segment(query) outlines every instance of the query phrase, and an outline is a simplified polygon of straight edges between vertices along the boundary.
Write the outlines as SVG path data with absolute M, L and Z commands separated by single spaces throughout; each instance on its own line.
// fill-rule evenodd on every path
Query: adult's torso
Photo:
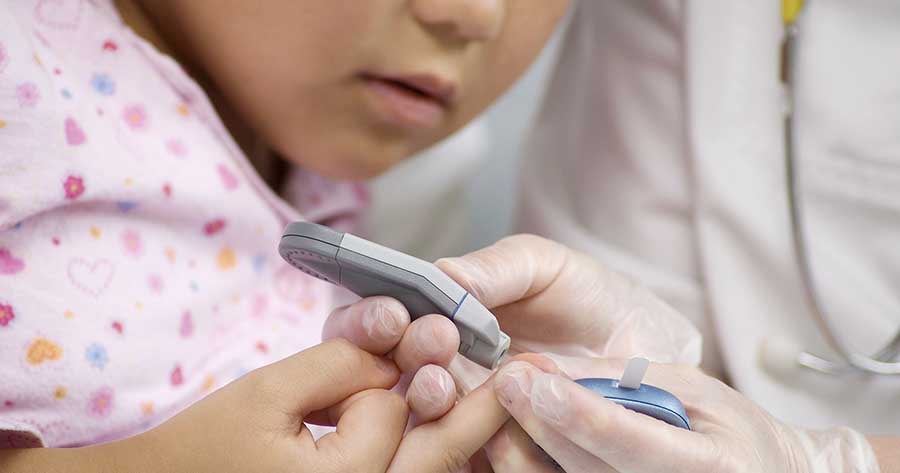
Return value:
M 782 419 L 805 425 L 846 424 L 873 431 L 899 432 L 900 418 L 884 415 L 900 403 L 900 377 L 833 377 L 801 369 L 779 373 L 765 369 L 759 361 L 766 342 L 783 336 L 818 354 L 832 356 L 806 305 L 792 247 L 785 182 L 782 116 L 784 101 L 779 79 L 782 22 L 777 2 L 644 1 L 640 2 L 582 2 L 563 49 L 563 57 L 532 139 L 523 180 L 520 228 L 554 237 L 591 253 L 648 284 L 698 324 L 707 338 L 705 367 L 728 376 L 736 387 Z M 848 3 L 831 0 L 811 0 L 801 17 L 796 66 L 796 121 L 797 151 L 813 266 L 830 313 L 836 314 L 842 334 L 863 350 L 876 351 L 900 325 L 900 163 L 900 55 L 900 4 L 887 0 Z

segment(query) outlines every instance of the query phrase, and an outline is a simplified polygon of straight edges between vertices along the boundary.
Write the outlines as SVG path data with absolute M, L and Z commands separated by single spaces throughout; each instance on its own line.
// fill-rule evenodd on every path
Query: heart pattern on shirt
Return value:
M 104 259 L 89 262 L 81 258 L 76 258 L 69 262 L 67 271 L 70 282 L 78 289 L 96 298 L 105 291 L 111 283 L 114 272 L 114 267 L 112 263 Z

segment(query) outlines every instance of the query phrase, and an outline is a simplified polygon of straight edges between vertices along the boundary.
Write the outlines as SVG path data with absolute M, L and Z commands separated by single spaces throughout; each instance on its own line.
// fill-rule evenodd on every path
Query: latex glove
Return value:
M 670 364 L 651 364 L 644 383 L 667 390 L 683 401 L 694 431 L 679 429 L 647 416 L 630 411 L 585 389 L 570 380 L 591 377 L 619 378 L 624 368 L 625 360 L 522 355 L 532 363 L 516 360 L 503 367 L 495 377 L 495 389 L 501 402 L 530 436 L 568 472 L 677 473 L 711 472 L 810 473 L 842 472 L 877 473 L 879 469 L 874 453 L 863 435 L 846 428 L 817 431 L 802 430 L 783 424 L 737 392 L 694 367 Z M 494 465 L 496 471 L 553 471 L 552 467 L 534 460 L 540 455 L 507 456 L 503 462 Z
M 648 290 L 625 277 L 604 267 L 591 257 L 552 241 L 532 235 L 515 235 L 501 240 L 493 245 L 462 257 L 439 260 L 436 264 L 465 288 L 496 315 L 502 328 L 512 339 L 510 354 L 529 352 L 550 352 L 564 355 L 622 357 L 642 356 L 653 361 L 699 364 L 701 352 L 701 335 L 687 319 Z M 457 376 L 463 390 L 482 383 L 488 372 L 465 359 L 454 363 L 453 374 Z

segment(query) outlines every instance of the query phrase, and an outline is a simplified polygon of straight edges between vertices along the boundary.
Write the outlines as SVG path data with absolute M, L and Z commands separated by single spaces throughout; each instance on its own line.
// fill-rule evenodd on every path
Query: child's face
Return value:
M 358 178 L 372 176 L 454 132 L 482 111 L 520 75 L 540 50 L 565 11 L 567 0 L 192 0 L 142 0 L 141 5 L 166 40 L 197 74 L 208 80 L 247 125 L 285 158 L 326 175 Z

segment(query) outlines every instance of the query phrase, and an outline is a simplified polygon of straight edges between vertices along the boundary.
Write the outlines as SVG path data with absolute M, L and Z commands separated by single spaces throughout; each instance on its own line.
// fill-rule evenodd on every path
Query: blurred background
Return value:
M 417 157 L 397 166 L 371 183 L 373 207 L 366 215 L 363 232 L 372 240 L 430 261 L 446 256 L 455 256 L 483 247 L 512 232 L 517 181 L 517 163 L 521 155 L 523 141 L 542 103 L 548 79 L 558 56 L 560 38 L 566 29 L 567 20 L 523 78 L 485 114 L 466 128 Z

